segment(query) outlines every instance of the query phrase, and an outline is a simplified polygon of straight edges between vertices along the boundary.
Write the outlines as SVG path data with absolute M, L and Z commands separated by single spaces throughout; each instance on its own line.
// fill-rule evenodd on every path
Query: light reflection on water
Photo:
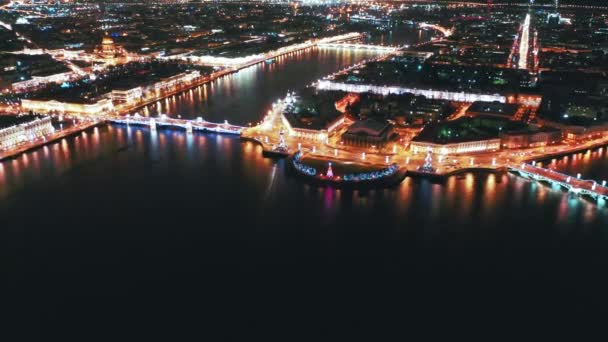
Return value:
M 299 215 L 303 212 L 317 218 L 321 224 L 342 223 L 348 213 L 356 217 L 378 217 L 378 223 L 402 232 L 420 224 L 427 225 L 432 236 L 456 229 L 472 228 L 479 225 L 491 230 L 506 225 L 509 221 L 530 219 L 549 228 L 554 225 L 559 227 L 558 234 L 587 229 L 608 223 L 608 209 L 599 207 L 591 201 L 569 195 L 561 189 L 540 183 L 531 182 L 510 174 L 469 174 L 451 177 L 440 184 L 427 179 L 407 178 L 393 189 L 343 190 L 308 185 L 286 173 L 285 161 L 276 161 L 261 157 L 261 147 L 249 141 L 243 142 L 235 137 L 196 133 L 190 134 L 174 130 L 149 131 L 146 127 L 103 126 L 71 139 L 66 139 L 0 163 L 0 200 L 20 202 L 22 190 L 55 189 L 60 198 L 64 187 L 77 189 L 81 178 L 118 178 L 134 179 L 153 188 L 155 182 L 165 179 L 180 185 L 200 190 L 202 196 L 216 196 L 217 200 L 230 201 L 235 196 L 244 200 L 240 205 L 266 208 L 282 207 L 286 216 Z M 605 165 L 606 153 L 591 153 L 588 158 L 561 158 L 556 164 L 574 172 L 573 164 L 589 173 L 596 172 L 590 165 Z M 123 184 L 119 181 L 114 188 L 108 185 L 96 191 L 110 195 L 122 192 Z M 294 204 L 289 210 L 283 206 Z M 600 167 L 600 173 L 606 170 Z
M 94 196 L 95 200 L 109 196 L 124 196 L 126 180 L 134 182 L 133 186 L 152 191 L 165 182 L 174 186 L 167 196 L 177 198 L 174 204 L 164 204 L 167 211 L 179 213 L 183 204 L 178 199 L 185 193 L 194 193 L 203 209 L 211 203 L 225 203 L 238 212 L 252 212 L 259 216 L 246 219 L 257 222 L 274 219 L 268 213 L 280 212 L 280 216 L 311 220 L 328 227 L 373 218 L 380 229 L 388 229 L 395 234 L 406 234 L 416 229 L 423 229 L 428 238 L 458 234 L 480 234 L 492 236 L 496 231 L 521 230 L 524 221 L 559 235 L 602 227 L 608 222 L 608 210 L 544 184 L 530 182 L 510 174 L 466 174 L 437 183 L 427 179 L 407 178 L 399 185 L 390 189 L 352 190 L 308 185 L 286 172 L 286 161 L 276 161 L 262 157 L 260 146 L 234 137 L 198 133 L 188 134 L 180 131 L 159 129 L 155 132 L 142 127 L 104 126 L 91 131 L 87 134 L 53 144 L 0 164 L 0 199 L 7 205 L 25 205 L 29 193 L 54 191 L 60 204 L 63 196 Z M 95 194 L 84 193 L 83 178 L 99 181 L 104 187 L 95 189 Z M 129 201 L 127 196 L 120 201 Z
M 52 188 L 61 203 L 61 196 L 87 196 L 78 192 L 99 182 L 103 187 L 94 189 L 99 198 L 117 196 L 118 201 L 147 201 L 146 197 L 137 197 L 137 190 L 125 195 L 125 187 L 134 187 L 141 192 L 153 191 L 159 185 L 170 184 L 163 188 L 169 198 L 183 196 L 183 191 L 196 194 L 197 199 L 192 205 L 199 205 L 203 208 L 224 204 L 250 215 L 248 222 L 272 222 L 274 211 L 312 224 L 345 226 L 366 223 L 380 229 L 387 229 L 396 234 L 405 234 L 421 227 L 429 237 L 441 236 L 448 232 L 480 232 L 479 226 L 488 231 L 520 230 L 527 223 L 533 223 L 551 232 L 558 226 L 557 234 L 579 230 L 580 226 L 601 227 L 607 223 L 608 209 L 603 209 L 588 201 L 570 197 L 560 189 L 524 180 L 510 174 L 494 175 L 466 175 L 451 177 L 439 184 L 425 179 L 407 178 L 394 189 L 358 190 L 339 190 L 308 185 L 287 174 L 285 162 L 262 158 L 260 146 L 234 137 L 195 133 L 191 135 L 178 131 L 160 129 L 154 133 L 140 127 L 106 126 L 93 129 L 76 137 L 57 142 L 0 164 L 0 199 L 28 207 L 29 194 Z M 278 58 L 274 64 L 263 63 L 147 107 L 143 114 L 148 115 L 174 110 L 169 114 L 192 118 L 202 115 L 206 120 L 223 121 L 230 112 L 229 121 L 244 124 L 257 121 L 273 100 L 283 95 L 286 90 L 296 89 L 342 67 L 372 55 L 368 53 L 311 49 L 291 56 Z M 585 178 L 608 178 L 607 152 L 605 148 L 549 161 L 550 166 L 571 174 L 582 172 Z M 181 203 L 177 202 L 172 209 L 179 212 Z M 91 179 L 90 183 L 82 184 L 84 178 Z
M 261 63 L 196 88 L 192 91 L 188 91 L 147 106 L 139 111 L 146 116 L 155 116 L 162 112 L 175 117 L 179 116 L 192 119 L 201 116 L 208 121 L 222 122 L 226 119 L 235 124 L 246 125 L 251 122 L 258 122 L 273 101 L 283 97 L 288 90 L 295 90 L 311 83 L 335 71 L 358 62 L 364 59 L 377 56 L 376 52 L 362 51 L 348 51 L 325 49 L 310 49 L 286 56 L 276 58 L 273 64 Z

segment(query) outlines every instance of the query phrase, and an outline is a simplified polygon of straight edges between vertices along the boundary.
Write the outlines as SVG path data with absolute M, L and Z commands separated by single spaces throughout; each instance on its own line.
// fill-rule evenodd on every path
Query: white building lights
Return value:
M 495 101 L 503 103 L 507 102 L 507 97 L 499 94 L 481 94 L 460 92 L 456 92 L 428 89 L 423 89 L 403 87 L 393 86 L 384 86 L 364 84 L 351 84 L 326 80 L 321 80 L 317 82 L 317 88 L 323 90 L 333 90 L 349 92 L 362 93 L 368 92 L 385 95 L 394 94 L 401 94 L 410 93 L 416 95 L 421 95 L 431 99 L 437 99 L 464 102 L 473 102 L 478 101 L 493 102 Z
M 50 117 L 45 117 L 40 119 L 36 119 L 25 123 L 13 126 L 0 130 L 0 149 L 7 149 L 13 147 L 18 144 L 26 141 L 35 139 L 54 132 L 54 127 L 52 126 Z

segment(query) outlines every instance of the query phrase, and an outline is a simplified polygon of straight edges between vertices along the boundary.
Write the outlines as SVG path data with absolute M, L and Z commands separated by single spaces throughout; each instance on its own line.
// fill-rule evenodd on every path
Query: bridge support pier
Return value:
M 156 120 L 153 118 L 151 118 L 149 122 L 150 129 L 154 131 L 156 131 L 157 126 L 156 124 Z
M 187 122 L 186 125 L 186 131 L 188 134 L 192 134 L 193 132 L 193 127 L 191 122 Z

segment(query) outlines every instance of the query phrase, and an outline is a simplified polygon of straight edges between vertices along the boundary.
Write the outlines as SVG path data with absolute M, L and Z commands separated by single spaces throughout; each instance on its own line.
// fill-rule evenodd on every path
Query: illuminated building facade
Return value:
M 5 128 L 0 130 L 0 149 L 6 149 L 11 148 L 20 143 L 46 135 L 54 132 L 54 128 L 52 125 L 50 117 L 46 117 L 42 118 L 37 118 L 30 121 Z
M 144 98 L 148 98 L 161 95 L 162 92 L 168 92 L 176 90 L 182 85 L 190 85 L 202 76 L 199 70 L 187 72 L 164 78 L 157 82 L 140 86 L 136 86 L 132 88 L 115 89 L 111 92 L 110 97 L 114 103 L 121 103 L 136 104 Z
M 528 130 L 511 132 L 506 132 L 501 135 L 501 144 L 503 148 L 511 149 L 518 148 L 525 148 L 545 146 L 562 142 L 562 134 L 561 130 L 547 127 L 533 131 Z
M 568 126 L 564 127 L 564 138 L 570 141 L 576 142 L 580 142 L 585 140 L 605 138 L 608 138 L 608 124 L 601 124 L 603 125 L 585 126 Z
M 114 103 L 119 103 L 136 104 L 146 98 L 162 97 L 163 93 L 170 92 L 176 90 L 183 84 L 190 84 L 201 76 L 200 71 L 196 71 L 186 72 L 165 78 L 157 82 L 144 86 L 137 86 L 132 88 L 122 89 L 115 89 L 108 93 L 101 95 L 97 101 L 85 103 L 71 102 L 63 102 L 55 100 L 46 100 L 24 99 L 20 102 L 22 111 L 31 111 L 37 113 L 61 113 L 87 115 L 96 115 L 108 113 L 114 110 Z
M 93 115 L 101 114 L 112 111 L 114 108 L 111 98 L 102 98 L 96 102 L 88 103 L 74 103 L 62 102 L 54 100 L 39 100 L 23 99 L 21 102 L 21 107 L 23 111 L 30 111 L 36 113 L 66 113 L 70 114 Z
M 289 135 L 295 137 L 314 140 L 325 141 L 340 125 L 344 124 L 345 120 L 345 116 L 341 115 L 322 129 L 313 129 L 298 127 L 293 127 L 283 113 L 281 116 L 282 121 L 286 128 Z
M 34 76 L 29 80 L 18 82 L 12 83 L 12 90 L 16 92 L 24 92 L 31 91 L 52 83 L 61 84 L 61 83 L 70 81 L 79 78 L 77 74 L 73 72 L 67 72 L 46 76 Z
M 506 103 L 507 99 L 505 96 L 497 94 L 483 94 L 459 92 L 425 89 L 391 86 L 382 86 L 359 84 L 353 84 L 338 82 L 327 80 L 322 80 L 317 83 L 317 88 L 321 90 L 330 90 L 350 92 L 361 93 L 369 92 L 377 94 L 387 95 L 392 94 L 404 94 L 408 93 L 425 96 L 426 98 L 444 100 L 464 102 L 473 102 L 478 101 Z
M 390 140 L 393 134 L 392 125 L 387 122 L 382 122 L 368 118 L 367 120 L 359 121 L 350 126 L 346 132 L 341 136 L 342 140 L 346 145 L 362 147 L 382 147 Z
M 115 103 L 137 103 L 142 98 L 143 94 L 142 87 L 137 87 L 123 90 L 121 89 L 112 90 L 111 95 L 112 101 Z
M 410 150 L 415 153 L 422 152 L 430 152 L 437 154 L 445 155 L 472 152 L 479 152 L 499 150 L 501 146 L 501 140 L 497 138 L 493 139 L 489 139 L 473 141 L 459 142 L 442 144 L 420 141 L 412 141 L 410 145 Z

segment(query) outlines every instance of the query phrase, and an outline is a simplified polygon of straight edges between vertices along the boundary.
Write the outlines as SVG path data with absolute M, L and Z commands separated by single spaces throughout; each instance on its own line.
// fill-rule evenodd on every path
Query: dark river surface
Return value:
M 404 325 L 406 313 L 428 322 L 476 317 L 475 324 L 500 318 L 556 319 L 605 310 L 608 260 L 608 209 L 545 185 L 534 183 L 510 174 L 468 174 L 437 183 L 424 179 L 407 178 L 396 188 L 364 191 L 339 190 L 308 185 L 287 173 L 286 161 L 263 158 L 260 147 L 235 137 L 166 130 L 119 126 L 103 126 L 0 163 L 0 258 L 5 290 L 2 306 L 16 322 L 9 325 L 19 331 L 22 340 L 139 340 L 161 336 L 166 340 L 183 340 L 193 336 L 203 337 L 212 330 L 226 336 L 251 336 L 249 332 L 279 334 L 286 340 L 306 340 L 305 336 L 342 340 L 365 323 L 395 328 Z M 253 121 L 280 95 L 367 56 L 356 53 L 311 50 L 273 64 L 253 67 L 210 85 L 202 98 L 194 91 L 195 100 L 175 100 L 172 114 L 193 117 L 202 110 L 207 120 Z M 554 162 L 558 169 L 596 179 L 608 179 L 607 148 Z M 305 328 L 308 320 L 322 322 L 339 335 Z M 376 329 L 371 329 L 369 340 L 384 340 Z
M 270 109 L 272 102 L 284 97 L 288 91 L 294 91 L 312 83 L 323 77 L 360 61 L 378 56 L 377 53 L 363 50 L 351 51 L 332 48 L 313 48 L 288 55 L 277 57 L 273 64 L 261 63 L 183 93 L 148 106 L 139 112 L 147 116 L 156 116 L 160 113 L 164 113 L 174 117 L 193 118 L 200 116 L 209 121 L 220 122 L 227 120 L 232 123 L 240 125 L 254 124 L 260 120 L 266 112 Z

